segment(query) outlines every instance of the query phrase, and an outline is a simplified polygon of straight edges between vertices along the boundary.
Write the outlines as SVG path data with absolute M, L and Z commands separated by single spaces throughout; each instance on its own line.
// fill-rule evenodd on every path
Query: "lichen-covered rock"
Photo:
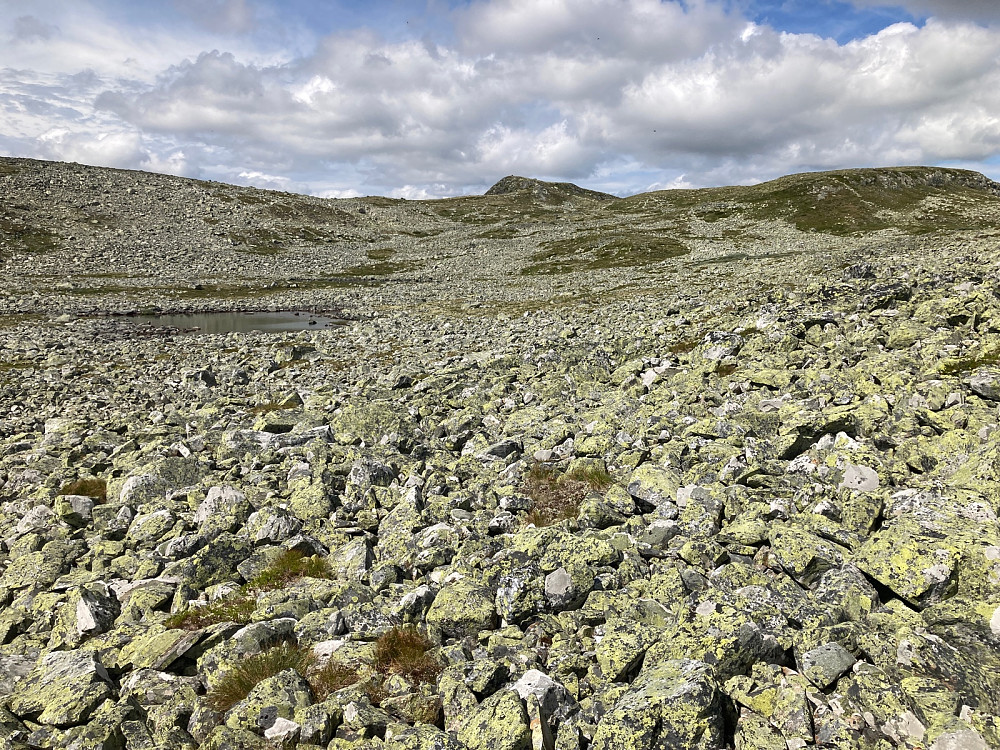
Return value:
M 106 632 L 112 628 L 120 611 L 120 604 L 103 583 L 93 583 L 74 590 L 68 595 L 65 603 L 60 607 L 58 619 L 52 631 L 50 646 L 54 648 L 59 646 L 73 648 L 77 646 L 88 637 Z
M 462 750 L 461 746 L 453 736 L 431 725 L 425 724 L 417 724 L 386 737 L 385 750 Z
M 802 673 L 819 688 L 824 689 L 830 686 L 843 674 L 850 669 L 857 660 L 845 649 L 839 643 L 828 643 L 803 653 L 799 657 L 799 666 Z
M 828 569 L 842 565 L 845 561 L 848 551 L 840 545 L 829 541 L 796 526 L 776 525 L 770 532 L 769 539 L 772 552 L 783 568 L 797 581 L 807 586 L 811 585 Z
M 112 696 L 111 680 L 101 661 L 91 652 L 77 650 L 51 652 L 41 657 L 33 670 L 18 684 L 16 694 L 11 697 L 10 710 L 21 719 L 30 719 L 41 724 L 59 726 L 68 726 L 84 723 L 103 702 Z
M 492 591 L 468 577 L 446 584 L 439 592 L 427 613 L 426 620 L 429 627 L 437 631 L 445 638 L 462 638 L 466 636 L 475 636 L 484 631 L 492 629 L 498 620 Z
M 194 514 L 193 520 L 198 526 L 201 534 L 211 537 L 224 532 L 236 532 L 247 520 L 251 512 L 251 507 L 242 492 L 230 486 L 215 486 L 210 488 L 205 498 L 199 505 Z
M 313 695 L 309 684 L 304 677 L 294 670 L 287 669 L 258 683 L 245 698 L 230 709 L 225 716 L 225 724 L 233 729 L 247 729 L 264 735 L 274 727 L 276 721 L 283 719 L 290 722 L 294 717 L 297 710 L 307 707 L 313 703 Z M 289 726 L 282 725 L 279 731 L 283 736 L 294 730 Z M 297 723 L 294 729 L 296 736 L 300 728 Z
M 485 700 L 465 720 L 457 735 L 458 739 L 468 750 L 528 750 L 531 746 L 531 736 L 527 712 L 519 695 L 511 690 L 501 690 Z
M 690 660 L 668 660 L 644 671 L 601 720 L 593 739 L 593 750 L 650 750 L 661 747 L 680 747 L 704 750 L 723 746 L 723 701 L 712 668 L 702 662 Z
M 681 485 L 681 479 L 677 472 L 666 466 L 657 466 L 650 464 L 643 464 L 633 471 L 627 483 L 628 492 L 639 501 L 649 507 L 655 507 L 664 502 L 673 502 Z
M 246 533 L 255 544 L 281 544 L 296 534 L 302 526 L 302 522 L 284 509 L 269 506 L 253 512 L 247 519 L 245 526 Z
M 533 695 L 538 702 L 543 719 L 553 725 L 568 718 L 577 707 L 576 702 L 564 686 L 541 671 L 534 669 L 529 669 L 515 682 L 509 687 L 524 700 L 529 695 Z
M 201 743 L 200 748 L 207 750 L 265 750 L 271 745 L 265 738 L 245 729 L 233 729 L 227 726 L 221 726 L 214 729 L 210 735 Z
M 724 690 L 741 707 L 740 722 L 742 733 L 738 727 L 737 735 L 744 734 L 743 742 L 748 744 L 751 736 L 759 736 L 768 744 L 775 733 L 783 742 L 806 743 L 813 739 L 812 697 L 809 691 L 809 686 L 803 677 L 787 669 L 758 662 L 753 667 L 749 676 L 735 676 L 726 682 Z M 768 731 L 760 723 L 766 723 L 773 731 Z

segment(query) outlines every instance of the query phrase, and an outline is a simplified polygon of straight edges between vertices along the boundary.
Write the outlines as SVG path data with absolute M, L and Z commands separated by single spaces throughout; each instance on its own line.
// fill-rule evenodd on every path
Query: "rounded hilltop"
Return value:
M 547 202 L 561 202 L 571 199 L 589 199 L 599 201 L 617 200 L 617 196 L 597 191 L 582 188 L 572 183 L 564 182 L 548 182 L 532 178 L 512 175 L 501 179 L 486 191 L 485 195 L 489 196 L 510 195 L 529 195 L 537 199 Z

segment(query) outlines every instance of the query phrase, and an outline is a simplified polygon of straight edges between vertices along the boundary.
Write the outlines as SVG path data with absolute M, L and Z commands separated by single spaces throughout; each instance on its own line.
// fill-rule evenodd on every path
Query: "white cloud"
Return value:
M 146 153 L 143 147 L 141 135 L 137 132 L 113 132 L 96 134 L 75 132 L 62 128 L 58 128 L 42 133 L 38 140 L 43 155 L 54 160 L 79 162 L 89 164 L 98 164 L 113 167 L 131 168 L 144 163 L 146 159 Z
M 453 40 L 401 39 L 390 42 L 369 29 L 332 34 L 300 54 L 301 38 L 285 50 L 255 47 L 250 36 L 233 37 L 252 27 L 256 11 L 274 18 L 274 7 L 219 0 L 206 7 L 222 21 L 206 20 L 204 33 L 158 26 L 125 26 L 82 2 L 61 13 L 33 14 L 46 24 L 0 20 L 0 37 L 16 40 L 0 53 L 0 149 L 13 153 L 143 168 L 330 195 L 381 194 L 415 197 L 476 192 L 508 173 L 569 180 L 621 194 L 657 187 L 749 182 L 796 170 L 894 163 L 987 162 L 1000 151 L 1000 30 L 952 20 L 930 20 L 922 28 L 904 22 L 844 45 L 816 35 L 782 33 L 755 24 L 709 0 L 681 3 L 656 0 L 481 0 L 455 12 Z

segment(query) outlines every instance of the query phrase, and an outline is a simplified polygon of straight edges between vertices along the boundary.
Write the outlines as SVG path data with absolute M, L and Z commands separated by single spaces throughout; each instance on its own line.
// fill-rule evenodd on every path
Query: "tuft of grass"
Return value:
M 164 625 L 168 628 L 176 628 L 193 631 L 223 622 L 232 622 L 240 624 L 248 624 L 252 615 L 256 608 L 256 599 L 243 592 L 234 596 L 216 601 L 200 607 L 190 607 L 185 611 L 172 615 L 164 621 Z
M 605 491 L 611 487 L 614 483 L 613 477 L 608 473 L 604 467 L 597 465 L 590 465 L 572 470 L 563 476 L 564 481 L 577 481 L 585 483 L 590 490 L 599 491 Z
M 183 612 L 172 615 L 164 623 L 167 628 L 179 628 L 189 630 L 196 630 L 222 622 L 231 622 L 247 624 L 256 608 L 256 594 L 280 588 L 304 577 L 331 579 L 332 575 L 325 560 L 317 556 L 307 557 L 295 550 L 289 550 L 284 552 L 273 562 L 232 595 L 201 607 L 191 607 Z
M 59 491 L 58 495 L 80 495 L 89 497 L 98 503 L 104 503 L 107 499 L 107 484 L 106 480 L 99 478 L 81 478 L 65 484 Z
M 307 676 L 317 702 L 321 702 L 337 691 L 355 684 L 361 680 L 360 676 L 355 668 L 331 658 L 324 664 L 311 670 Z
M 615 482 L 605 469 L 598 466 L 590 466 L 576 469 L 570 472 L 562 473 L 553 468 L 537 462 L 530 469 L 521 489 L 533 500 L 533 508 L 525 515 L 525 521 L 538 527 L 546 526 L 571 518 L 575 518 L 579 511 L 580 504 L 590 491 L 606 491 Z
M 246 657 L 237 665 L 225 673 L 219 681 L 206 693 L 206 704 L 213 710 L 224 713 L 246 698 L 259 683 L 288 669 L 293 669 L 306 678 L 316 667 L 316 658 L 311 650 L 291 643 L 283 643 L 259 654 Z
M 396 626 L 380 637 L 375 643 L 373 667 L 376 672 L 387 675 L 397 674 L 417 682 L 434 682 L 442 670 L 441 664 L 429 653 L 434 646 L 427 636 L 412 626 Z
M 326 561 L 318 556 L 305 557 L 301 552 L 294 550 L 286 550 L 266 568 L 248 582 L 247 588 L 258 591 L 268 591 L 280 588 L 294 581 L 304 577 L 321 578 L 328 579 L 332 576 Z

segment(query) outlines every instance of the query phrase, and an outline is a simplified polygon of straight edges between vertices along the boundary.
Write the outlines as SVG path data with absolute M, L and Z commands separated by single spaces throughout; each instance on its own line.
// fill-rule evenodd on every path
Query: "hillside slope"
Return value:
M 328 748 L 332 750 L 590 750 L 1000 747 L 1000 254 L 996 185 L 971 173 L 921 168 L 798 175 L 752 187 L 662 192 L 617 199 L 517 177 L 489 195 L 416 202 L 372 198 L 332 201 L 140 173 L 4 159 L 0 295 L 0 748 Z M 284 332 L 208 332 L 138 324 L 130 311 L 337 310 L 344 325 Z

